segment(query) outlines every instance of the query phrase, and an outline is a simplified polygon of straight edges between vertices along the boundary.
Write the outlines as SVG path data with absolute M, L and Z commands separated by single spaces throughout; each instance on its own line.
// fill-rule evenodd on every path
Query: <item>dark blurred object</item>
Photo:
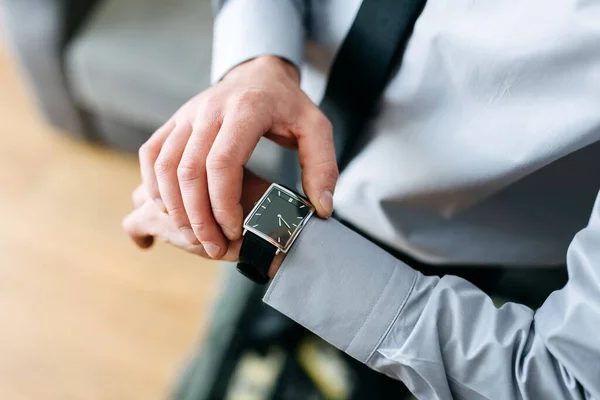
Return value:
M 401 382 L 393 380 L 371 369 L 316 337 L 302 327 L 263 303 L 262 297 L 266 288 L 254 284 L 236 272 L 233 264 L 223 293 L 213 312 L 213 318 L 207 339 L 202 348 L 190 359 L 173 396 L 173 400 L 238 399 L 248 400 L 325 399 L 346 400 L 410 398 L 410 394 Z

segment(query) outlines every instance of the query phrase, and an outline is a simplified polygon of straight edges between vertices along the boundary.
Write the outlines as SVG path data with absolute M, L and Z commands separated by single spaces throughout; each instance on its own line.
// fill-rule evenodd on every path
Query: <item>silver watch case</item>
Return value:
M 243 235 L 245 235 L 248 230 L 268 242 L 274 245 L 277 249 L 276 255 L 281 252 L 285 253 L 289 250 L 307 222 L 313 215 L 315 211 L 314 206 L 301 196 L 294 192 L 276 183 L 272 183 L 270 186 L 256 203 L 253 208 L 244 221 L 243 228 Z M 302 203 L 309 208 L 309 212 L 303 220 L 299 223 L 297 228 L 293 232 L 290 238 L 285 245 L 282 245 L 266 234 L 255 228 L 249 225 L 249 222 L 257 211 L 265 198 L 275 190 L 279 190 L 296 200 Z

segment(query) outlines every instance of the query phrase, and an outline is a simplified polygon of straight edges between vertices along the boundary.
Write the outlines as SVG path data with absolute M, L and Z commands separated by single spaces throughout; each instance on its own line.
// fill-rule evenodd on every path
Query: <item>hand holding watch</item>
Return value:
M 222 259 L 230 261 L 239 260 L 238 269 L 241 273 L 258 283 L 266 283 L 277 271 L 285 254 L 290 248 L 315 210 L 306 198 L 278 184 L 270 184 L 246 170 L 244 176 L 244 188 L 242 194 L 242 203 L 247 211 L 254 205 L 244 222 L 244 236 L 240 239 L 229 243 L 228 248 Z M 140 248 L 151 248 L 155 238 L 202 257 L 209 257 L 201 244 L 193 245 L 188 242 L 181 231 L 171 217 L 160 210 L 150 196 L 144 186 L 140 185 L 133 194 L 135 208 L 123 221 L 123 228 Z M 255 203 L 255 199 L 260 197 L 259 201 Z
M 315 209 L 306 198 L 291 190 L 281 185 L 273 183 L 265 192 L 245 219 L 243 226 L 243 239 L 239 255 L 238 271 L 256 283 L 265 284 L 269 281 L 269 269 L 277 254 L 288 252 L 305 225 L 314 213 Z

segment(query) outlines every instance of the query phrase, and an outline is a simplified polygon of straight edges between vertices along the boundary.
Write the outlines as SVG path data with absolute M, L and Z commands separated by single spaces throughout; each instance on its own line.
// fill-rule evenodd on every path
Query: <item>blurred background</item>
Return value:
M 210 1 L 184 0 L 100 0 L 96 1 L 32 0 L 0 0 L 0 400 L 128 399 L 167 398 L 185 359 L 204 332 L 211 304 L 218 290 L 220 266 L 159 244 L 150 253 L 138 250 L 121 230 L 121 220 L 132 208 L 130 193 L 139 182 L 138 166 L 134 151 L 176 109 L 208 83 L 211 21 Z

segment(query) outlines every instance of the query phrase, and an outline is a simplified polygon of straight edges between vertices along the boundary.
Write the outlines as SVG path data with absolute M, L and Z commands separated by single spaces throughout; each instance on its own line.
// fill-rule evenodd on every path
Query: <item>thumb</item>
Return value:
M 320 110 L 314 107 L 310 115 L 302 119 L 300 130 L 297 134 L 299 162 L 302 169 L 302 181 L 304 190 L 311 202 L 315 207 L 319 216 L 323 218 L 329 218 L 333 211 L 333 195 L 339 174 L 333 140 L 332 125 Z
M 154 237 L 144 230 L 139 222 L 140 209 L 138 208 L 129 214 L 122 222 L 122 226 L 124 230 L 131 239 L 139 248 L 144 249 L 150 248 L 154 242 Z

